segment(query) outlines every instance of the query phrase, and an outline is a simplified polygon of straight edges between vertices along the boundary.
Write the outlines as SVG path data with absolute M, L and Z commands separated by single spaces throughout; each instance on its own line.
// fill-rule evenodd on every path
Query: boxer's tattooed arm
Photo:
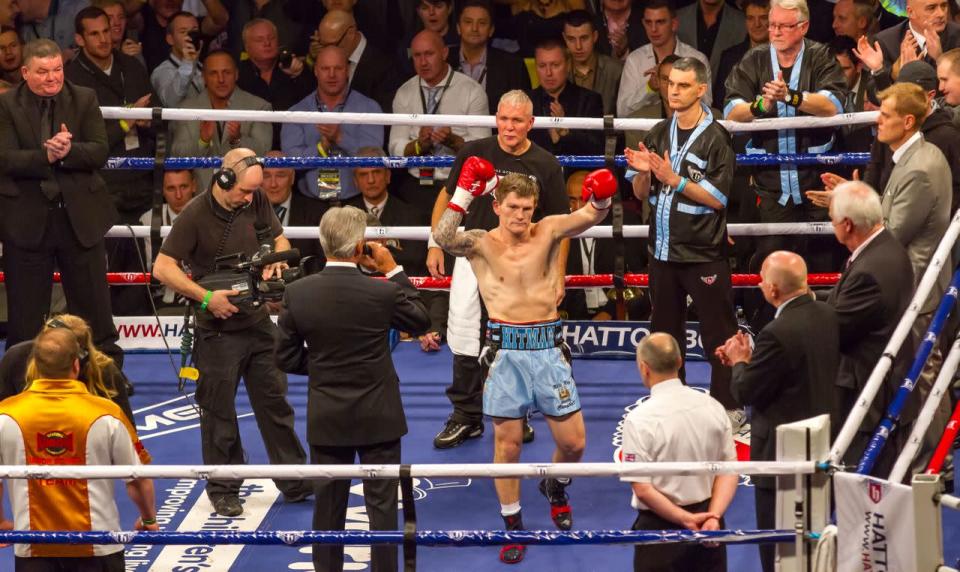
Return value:
M 458 227 L 463 218 L 463 214 L 452 209 L 447 209 L 441 217 L 433 233 L 433 237 L 443 250 L 454 256 L 462 256 L 469 257 L 475 253 L 479 243 L 486 231 L 480 229 L 458 232 Z

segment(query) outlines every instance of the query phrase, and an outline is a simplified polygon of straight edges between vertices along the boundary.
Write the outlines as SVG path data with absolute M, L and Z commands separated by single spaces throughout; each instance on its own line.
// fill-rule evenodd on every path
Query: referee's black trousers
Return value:
M 634 572 L 726 572 L 727 568 L 726 546 L 710 547 L 693 543 L 666 543 L 649 545 L 635 545 Z M 681 528 L 675 523 L 662 518 L 651 510 L 639 511 L 631 530 L 674 530 Z M 692 513 L 706 512 L 709 507 L 710 499 L 682 507 Z M 725 521 L 720 519 L 720 528 L 725 529 Z

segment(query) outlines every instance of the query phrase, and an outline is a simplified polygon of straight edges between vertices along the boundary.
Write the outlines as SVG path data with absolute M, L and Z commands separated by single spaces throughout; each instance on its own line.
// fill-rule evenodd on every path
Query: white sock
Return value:
M 515 502 L 507 505 L 501 504 L 501 515 L 504 517 L 512 516 L 521 512 L 521 506 L 519 502 Z

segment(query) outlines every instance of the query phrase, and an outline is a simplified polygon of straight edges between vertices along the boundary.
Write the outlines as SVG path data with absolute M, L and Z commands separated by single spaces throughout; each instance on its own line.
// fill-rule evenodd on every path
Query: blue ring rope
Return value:
M 226 545 L 287 545 L 294 546 L 312 544 L 403 544 L 404 531 L 350 531 L 99 531 L 77 532 L 55 531 L 0 531 L 0 543 L 71 544 Z M 752 544 L 764 542 L 793 542 L 796 538 L 796 532 L 788 530 L 739 530 L 693 531 L 686 530 L 632 531 L 605 530 L 593 531 L 473 531 L 417 531 L 416 544 L 426 546 L 490 546 L 510 544 L 549 545 L 555 546 L 574 545 L 640 544 L 691 542 L 722 542 L 726 544 Z
M 960 269 L 954 275 L 952 280 L 938 307 L 919 347 L 909 372 L 901 384 L 893 400 L 874 433 L 861 458 L 857 468 L 857 474 L 869 474 L 877 460 L 889 436 L 894 429 L 909 396 L 918 379 L 944 325 L 957 300 L 960 287 Z
M 391 168 L 450 167 L 454 161 L 453 156 L 414 156 L 405 157 L 264 157 L 265 166 L 272 168 L 296 168 L 305 169 L 343 167 L 375 167 L 386 166 Z M 831 155 L 805 154 L 737 154 L 737 164 L 747 166 L 788 164 L 805 165 L 858 165 L 868 163 L 870 153 L 842 153 Z M 175 170 L 199 168 L 220 168 L 222 159 L 218 157 L 167 157 L 164 161 L 165 169 Z M 107 169 L 153 170 L 154 166 L 154 157 L 110 157 L 105 165 Z M 557 156 L 561 165 L 567 167 L 600 168 L 605 166 L 605 158 L 599 155 L 577 156 Z M 620 155 L 615 158 L 618 167 L 626 166 L 625 157 Z

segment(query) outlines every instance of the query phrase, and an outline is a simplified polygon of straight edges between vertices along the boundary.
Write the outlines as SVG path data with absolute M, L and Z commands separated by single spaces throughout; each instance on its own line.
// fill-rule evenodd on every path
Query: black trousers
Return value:
M 352 464 L 358 456 L 361 464 L 399 464 L 401 460 L 401 446 L 400 439 L 377 444 L 361 446 L 329 446 L 311 445 L 311 463 L 316 464 Z M 344 530 L 347 508 L 350 491 L 350 480 L 344 479 L 337 480 L 319 479 L 314 481 L 315 507 L 313 521 L 313 530 Z M 397 530 L 398 504 L 398 479 L 372 479 L 363 481 L 364 500 L 371 530 Z M 342 572 L 344 565 L 344 545 L 332 545 L 314 544 L 313 549 L 313 563 L 318 572 Z M 373 572 L 397 571 L 398 562 L 396 545 L 373 545 L 371 567 Z
M 465 424 L 478 424 L 483 422 L 482 402 L 484 382 L 487 374 L 487 367 L 479 363 L 478 356 L 470 356 L 453 354 L 453 371 L 451 383 L 446 389 L 446 394 L 453 407 L 453 413 L 451 417 L 454 422 Z M 488 316 L 485 306 L 481 301 L 481 312 L 480 325 L 477 334 L 482 349 L 485 339 Z
M 726 549 L 724 545 L 714 548 L 692 543 L 671 543 L 669 544 L 635 545 L 634 572 L 725 572 L 727 568 Z M 659 516 L 653 511 L 639 511 L 631 530 L 676 530 L 678 525 Z M 681 507 L 694 513 L 707 511 L 711 499 Z M 720 527 L 725 529 L 725 523 L 721 518 Z
M 35 337 L 40 331 L 49 311 L 52 286 L 52 275 L 56 266 L 60 272 L 69 312 L 85 319 L 92 329 L 94 344 L 113 359 L 121 369 L 123 364 L 123 351 L 117 344 L 118 336 L 112 317 L 109 289 L 106 279 L 106 266 L 104 244 L 102 240 L 90 247 L 84 247 L 77 240 L 65 209 L 51 204 L 47 219 L 47 225 L 41 245 L 35 248 L 25 248 L 9 241 L 4 244 L 4 262 L 7 292 L 8 320 L 7 348 Z
M 271 464 L 305 464 L 306 454 L 294 430 L 294 412 L 286 399 L 287 387 L 286 375 L 274 365 L 273 354 L 275 325 L 268 319 L 264 320 L 244 330 L 227 332 L 199 329 L 196 334 L 195 364 L 200 372 L 195 399 L 201 410 L 200 424 L 203 460 L 205 464 L 243 464 L 245 460 L 238 424 L 235 401 L 240 378 L 242 377 Z M 221 496 L 237 495 L 242 484 L 242 479 L 208 480 L 206 490 L 211 499 Z M 309 485 L 300 480 L 275 480 L 277 487 L 286 494 L 294 494 Z
M 121 550 L 110 555 L 86 557 L 15 557 L 15 572 L 124 572 L 125 568 L 124 552 Z
M 776 528 L 776 490 L 773 488 L 759 487 L 754 487 L 757 529 L 770 530 Z M 763 572 L 774 572 L 776 545 L 775 543 L 763 543 L 758 545 L 761 563 Z
M 724 367 L 714 355 L 714 350 L 735 334 L 738 328 L 732 298 L 732 291 L 729 265 L 725 260 L 703 263 L 665 262 L 650 258 L 650 292 L 652 299 L 651 331 L 669 333 L 676 339 L 684 355 L 686 347 L 686 330 L 687 296 L 691 297 L 698 313 L 702 346 L 711 366 L 710 394 L 729 410 L 739 407 L 730 390 L 732 372 L 730 368 Z M 684 380 L 684 370 L 680 376 Z

